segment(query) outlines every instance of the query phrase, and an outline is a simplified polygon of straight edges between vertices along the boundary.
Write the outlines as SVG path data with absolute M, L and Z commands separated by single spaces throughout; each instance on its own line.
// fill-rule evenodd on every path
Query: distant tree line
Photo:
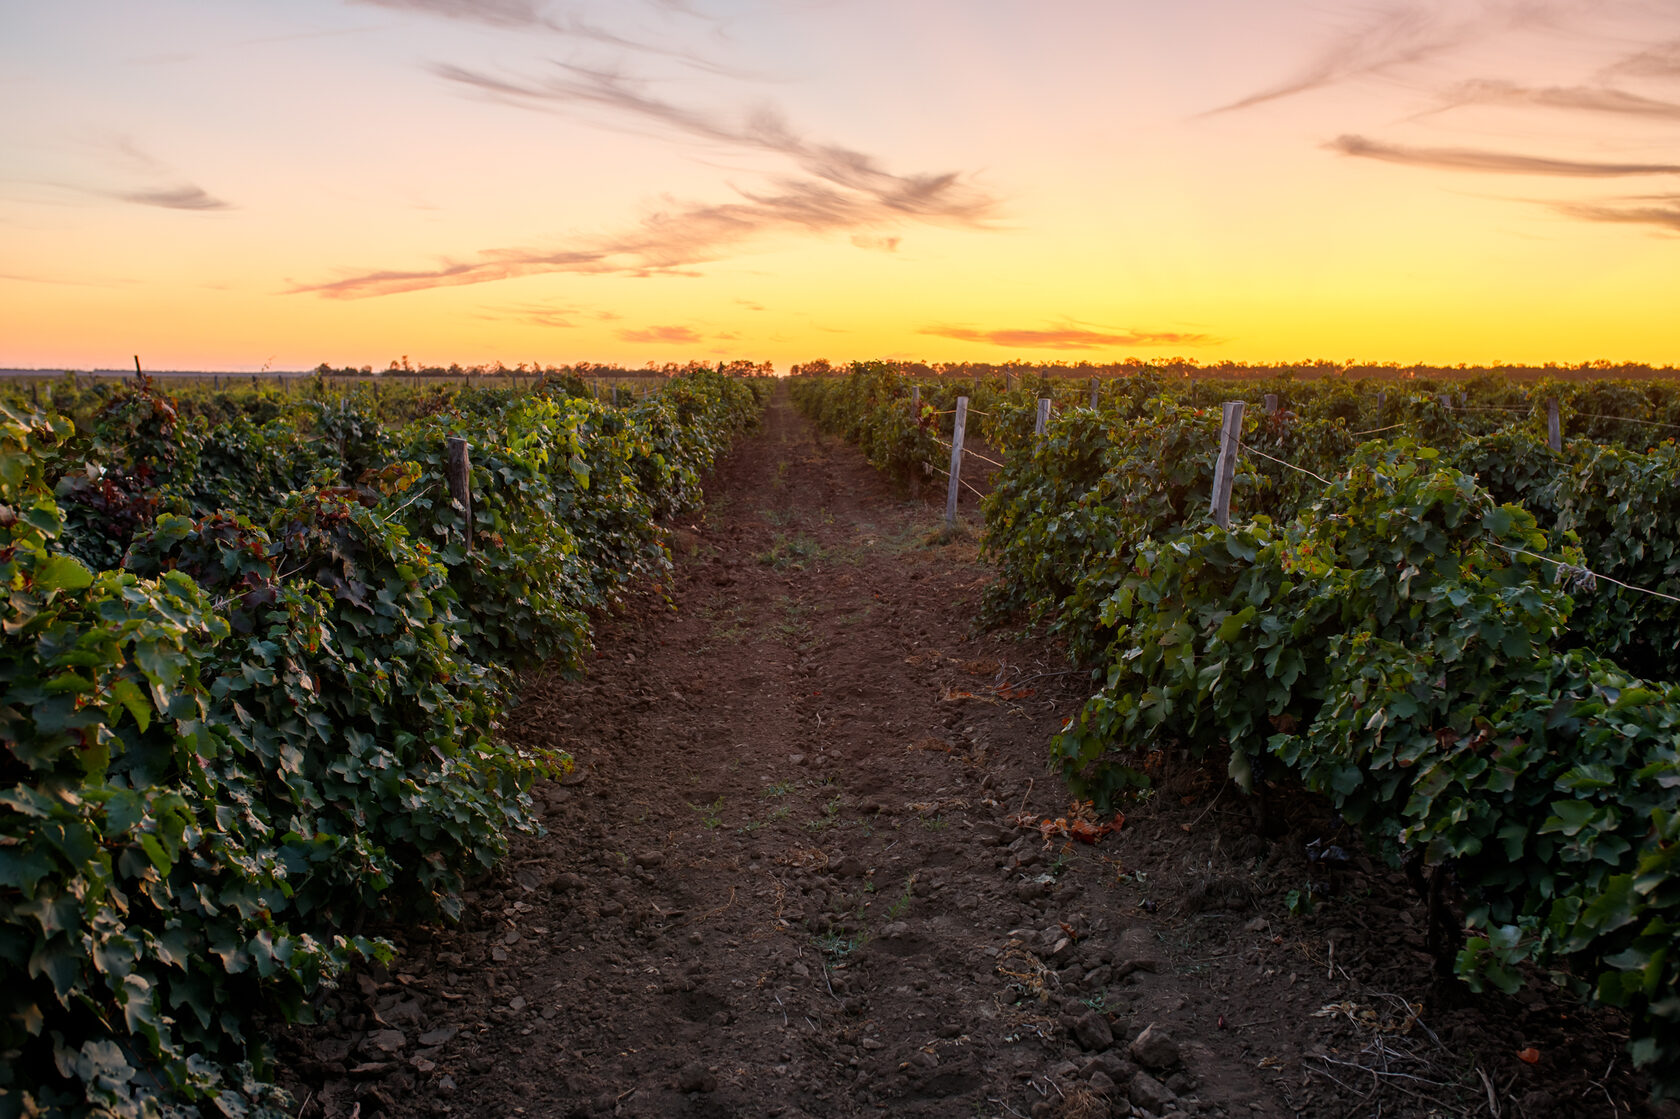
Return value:
M 1464 380 L 1491 375 L 1509 380 L 1570 379 L 1651 379 L 1680 377 L 1680 367 L 1600 360 L 1580 363 L 1509 364 L 1503 363 L 1441 365 L 1319 360 L 1266 363 L 1229 361 L 1205 362 L 1191 356 L 1149 360 L 1134 357 L 1114 362 L 950 362 L 894 361 L 879 363 L 912 377 L 1013 375 L 1019 377 L 1111 377 L 1151 373 L 1155 375 L 1212 379 L 1331 378 L 1438 379 Z M 851 363 L 836 364 L 822 358 L 790 367 L 790 376 L 848 373 Z
M 394 374 L 408 377 L 469 378 L 547 377 L 558 378 L 569 376 L 603 378 L 670 377 L 688 373 L 713 372 L 735 377 L 774 377 L 774 366 L 769 362 L 759 363 L 743 359 L 713 363 L 694 361 L 680 364 L 648 362 L 644 367 L 634 368 L 610 364 L 583 362 L 559 365 L 536 362 L 507 366 L 502 361 L 464 366 L 454 362 L 446 366 L 412 362 L 407 355 L 391 361 L 383 373 L 376 373 L 372 366 L 352 367 L 335 367 L 327 362 L 320 363 L 312 372 L 321 377 L 362 377 Z

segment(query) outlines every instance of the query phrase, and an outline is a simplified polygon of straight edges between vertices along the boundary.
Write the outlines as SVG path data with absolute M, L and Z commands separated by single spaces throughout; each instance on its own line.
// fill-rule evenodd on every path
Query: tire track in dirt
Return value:
M 1204 771 L 1170 775 L 1158 798 L 1099 846 L 1052 842 L 1010 817 L 1067 813 L 1064 787 L 1044 772 L 1045 741 L 1082 700 L 1084 683 L 1049 645 L 970 631 L 988 575 L 969 540 L 937 543 L 938 508 L 898 497 L 848 446 L 815 434 L 778 391 L 762 433 L 741 444 L 710 480 L 705 514 L 673 528 L 676 572 L 669 600 L 645 593 L 602 624 L 586 680 L 534 676 L 507 732 L 517 740 L 571 751 L 577 772 L 536 790 L 548 835 L 520 842 L 456 927 L 385 930 L 404 948 L 393 975 L 378 968 L 326 1008 L 335 1021 L 294 1041 L 293 1075 L 311 1086 L 307 1119 L 353 1116 L 1092 1116 L 1181 1113 L 1220 1116 L 1340 1116 L 1385 1100 L 1384 1116 L 1423 1115 L 1481 1090 L 1348 1087 L 1317 1073 L 1389 1036 L 1390 1054 L 1415 1051 L 1408 998 L 1375 995 L 1353 976 L 1385 974 L 1392 990 L 1413 991 L 1429 968 L 1389 877 L 1363 862 L 1341 875 L 1393 923 L 1362 932 L 1336 916 L 1281 923 L 1282 890 L 1315 872 L 1298 852 L 1330 823 L 1306 816 L 1272 844 L 1251 833 L 1248 813 Z M 1597 1034 L 1582 1062 L 1615 1050 Z M 1406 1075 L 1437 1075 L 1424 1053 Z

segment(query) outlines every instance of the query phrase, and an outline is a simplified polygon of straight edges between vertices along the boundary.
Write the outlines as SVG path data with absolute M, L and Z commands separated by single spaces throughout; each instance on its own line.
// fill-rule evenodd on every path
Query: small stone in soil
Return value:
M 1112 1029 L 1106 1019 L 1094 1010 L 1090 1010 L 1078 1018 L 1073 1028 L 1073 1032 L 1080 1045 L 1087 1050 L 1098 1051 L 1109 1048 L 1113 1043 Z
M 1162 954 L 1158 943 L 1150 928 L 1135 925 L 1123 934 L 1115 956 L 1117 963 L 1114 970 L 1115 977 L 1123 977 L 1135 971 L 1158 972 L 1162 965 Z
M 1130 1043 L 1128 1054 L 1144 1068 L 1154 1070 L 1165 1069 L 1179 1062 L 1180 1055 L 1177 1043 L 1157 1026 L 1150 1024 Z
M 396 1053 L 406 1047 L 408 1041 L 400 1030 L 388 1029 L 376 1031 L 368 1035 L 366 1044 L 370 1047 L 386 1053 Z
M 1159 1114 L 1177 1101 L 1177 1097 L 1168 1087 L 1145 1072 L 1139 1071 L 1131 1080 L 1128 1091 L 1129 1100 L 1133 1104 Z

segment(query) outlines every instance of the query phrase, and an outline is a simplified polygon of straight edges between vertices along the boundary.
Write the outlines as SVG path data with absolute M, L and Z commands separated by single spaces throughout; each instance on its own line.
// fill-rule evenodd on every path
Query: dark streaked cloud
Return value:
M 110 197 L 133 203 L 170 209 L 196 211 L 210 211 L 231 209 L 230 204 L 209 194 L 200 187 L 188 183 L 171 187 L 120 192 L 109 192 Z
M 1344 135 L 1324 146 L 1347 155 L 1427 168 L 1497 173 L 1597 178 L 1680 173 L 1680 164 L 1622 163 L 1569 160 L 1472 149 L 1407 147 L 1387 144 L 1356 135 Z
M 884 207 L 911 217 L 974 225 L 990 219 L 997 201 L 969 184 L 957 173 L 903 176 L 884 172 L 869 155 L 836 145 L 817 144 L 800 137 L 776 114 L 765 109 L 738 123 L 653 97 L 618 75 L 558 63 L 549 79 L 531 82 L 506 79 L 443 63 L 433 68 L 439 76 L 525 106 L 587 105 L 605 108 L 625 118 L 664 127 L 694 139 L 786 157 L 807 174 L 840 187 L 870 194 Z
M 890 253 L 896 252 L 902 240 L 900 236 L 887 236 L 861 233 L 852 235 L 850 240 L 853 245 L 862 249 Z
M 922 328 L 918 333 L 962 341 L 984 343 L 1006 348 L 1028 349 L 1093 350 L 1106 348 L 1166 345 L 1200 345 L 1215 344 L 1220 341 L 1205 334 L 1177 332 L 1095 329 L 1077 323 L 1067 322 L 1059 325 L 1036 329 L 1008 328 L 984 330 L 961 326 L 938 325 Z
M 1661 43 L 1623 58 L 1606 70 L 1606 75 L 1659 78 L 1680 78 L 1680 39 Z
M 1425 59 L 1448 51 L 1485 33 L 1492 18 L 1504 23 L 1534 5 L 1520 0 L 1500 18 L 1469 4 L 1454 10 L 1454 18 L 1444 18 L 1419 6 L 1393 8 L 1381 13 L 1368 24 L 1342 34 L 1292 77 L 1210 111 L 1209 115 L 1244 109 Z
M 545 26 L 547 22 L 544 13 L 545 4 L 538 0 L 350 0 L 355 3 L 395 10 L 412 12 L 505 28 L 531 28 Z
M 1527 106 L 1546 109 L 1575 110 L 1654 119 L 1680 119 L 1680 102 L 1655 99 L 1601 86 L 1546 87 L 1527 87 L 1504 81 L 1474 81 L 1457 86 L 1445 94 L 1443 109 L 1479 104 L 1501 104 Z
M 1602 203 L 1569 203 L 1553 204 L 1555 210 L 1569 217 L 1588 221 L 1652 226 L 1680 234 L 1680 194 Z
M 621 340 L 634 343 L 680 344 L 689 345 L 701 343 L 705 339 L 691 328 L 684 326 L 668 326 L 652 326 L 642 329 L 627 329 L 618 331 L 618 336 Z

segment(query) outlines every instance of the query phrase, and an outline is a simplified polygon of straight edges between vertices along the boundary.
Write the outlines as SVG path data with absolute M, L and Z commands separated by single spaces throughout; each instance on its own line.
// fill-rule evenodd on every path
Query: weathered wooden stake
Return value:
M 1012 391 L 1014 378 L 1012 374 L 1007 372 L 1004 374 L 1005 388 L 1005 392 L 1006 394 Z
M 1046 397 L 1040 397 L 1037 402 L 1037 408 L 1035 420 L 1035 436 L 1041 436 L 1045 433 L 1049 418 L 1051 406 L 1051 400 Z
M 459 437 L 448 437 L 447 442 L 447 455 L 446 476 L 452 504 L 462 513 L 465 530 L 465 547 L 468 554 L 473 553 L 473 519 L 470 483 L 470 451 L 467 439 Z
M 912 387 L 911 399 L 912 413 L 913 418 L 919 419 L 920 415 L 921 391 L 921 387 L 918 385 Z
M 138 355 L 134 355 L 134 359 L 135 373 L 137 382 L 143 382 L 144 376 Z
M 1230 525 L 1229 507 L 1237 460 L 1245 401 L 1232 401 L 1223 403 L 1223 420 L 1219 455 L 1216 461 L 1211 507 L 1213 517 L 1219 527 L 1228 529 Z
M 959 481 L 968 406 L 969 400 L 968 396 L 959 396 L 956 403 L 949 470 L 949 481 L 946 514 L 947 525 L 954 525 L 956 521 Z
M 1089 394 L 1090 392 L 1090 408 L 1095 409 L 1099 408 L 1100 396 L 1100 379 L 1094 376 L 1090 378 Z
M 1276 413 L 1278 409 L 1278 394 L 1268 393 L 1263 396 L 1263 404 L 1264 412 L 1269 415 Z
M 1561 452 L 1561 425 L 1559 405 L 1556 397 L 1547 399 L 1547 445 L 1553 452 Z

